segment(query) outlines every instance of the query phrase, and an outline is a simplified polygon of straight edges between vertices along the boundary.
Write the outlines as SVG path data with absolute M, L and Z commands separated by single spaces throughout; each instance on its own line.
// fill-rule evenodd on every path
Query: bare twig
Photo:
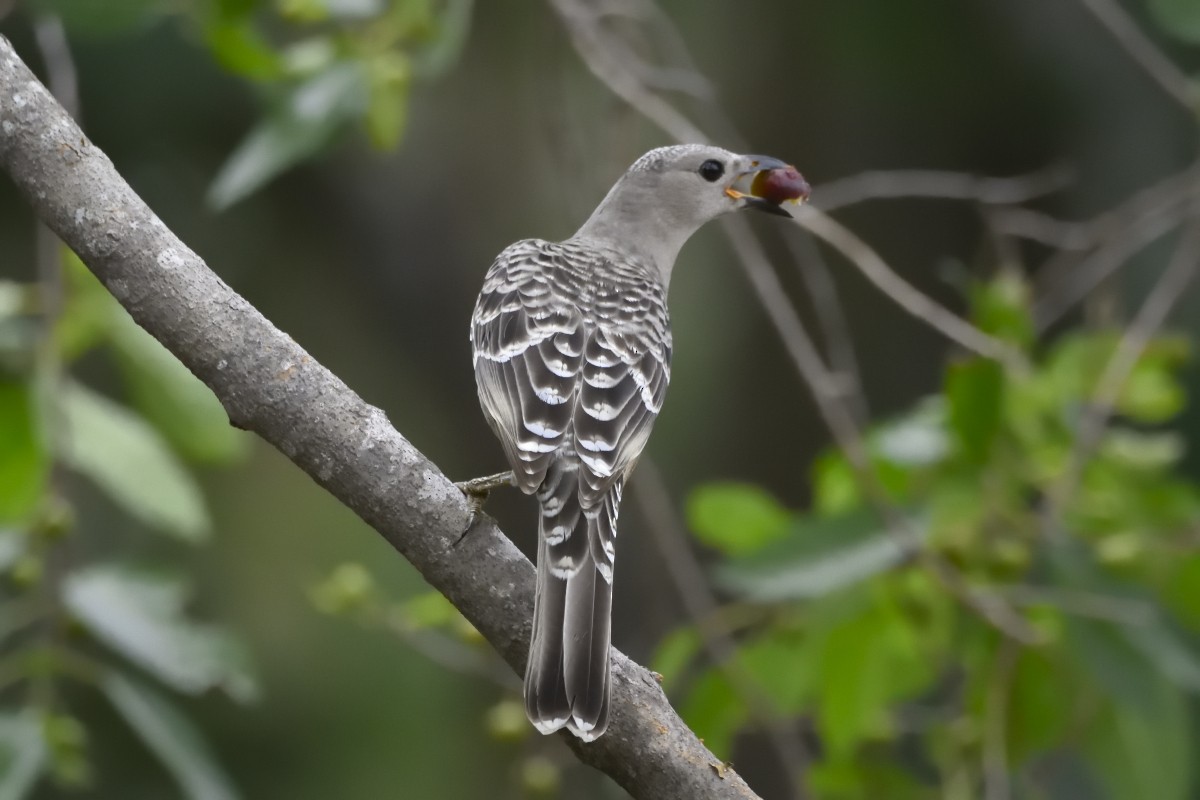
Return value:
M 982 769 L 984 792 L 984 800 L 1008 800 L 1012 797 L 1007 754 L 1008 714 L 1015 668 L 1020 652 L 1020 646 L 1009 638 L 1000 642 L 992 665 L 993 669 L 986 692 L 984 717 L 985 721 L 982 752 Z
M 710 588 L 707 577 L 690 546 L 688 536 L 674 510 L 668 490 L 656 465 L 643 456 L 634 477 L 634 498 L 663 560 L 669 578 L 700 638 L 704 649 L 712 663 L 723 673 L 746 707 L 752 723 L 763 734 L 792 785 L 794 798 L 806 797 L 803 780 L 804 772 L 810 758 L 804 743 L 795 730 L 795 723 L 781 717 L 760 684 L 736 657 L 737 649 L 733 640 L 716 622 L 717 601 Z
M 702 130 L 660 96 L 640 82 L 637 72 L 622 62 L 620 44 L 615 45 L 597 22 L 604 16 L 585 0 L 549 0 L 561 17 L 576 48 L 585 64 L 599 80 L 653 123 L 680 142 L 706 142 L 710 139 Z M 916 289 L 897 274 L 868 246 L 847 230 L 811 207 L 798 216 L 798 221 L 816 235 L 844 253 L 880 289 L 903 308 L 966 348 L 1019 367 L 1023 361 L 1020 355 L 1003 343 L 978 330 Z
M 1067 496 L 1073 493 L 1081 477 L 1083 467 L 1098 445 L 1113 411 L 1120 393 L 1150 340 L 1163 326 L 1171 310 L 1182 297 L 1200 267 L 1200 222 L 1194 222 L 1186 228 L 1168 266 L 1143 303 L 1137 314 L 1126 330 L 1100 378 L 1092 398 L 1080 420 L 1063 488 Z
M 923 294 L 893 271 L 874 250 L 856 235 L 824 213 L 812 208 L 803 208 L 795 214 L 796 222 L 840 252 L 849 260 L 878 288 L 914 317 L 923 321 L 966 349 L 1000 361 L 1017 371 L 1027 371 L 1027 365 L 1023 356 L 1007 344 L 986 334 Z
M 523 671 L 528 649 L 534 590 L 534 568 L 491 519 L 480 516 L 464 537 L 472 518 L 465 496 L 375 408 L 369 405 L 223 282 L 147 207 L 24 65 L 7 39 L 0 37 L 0 165 L 38 215 L 74 250 L 131 315 L 215 392 L 235 425 L 258 433 L 375 529 L 463 613 L 515 671 Z M 676 715 L 650 672 L 612 650 L 612 717 L 607 735 L 588 745 L 569 735 L 561 737 L 581 760 L 607 773 L 637 798 L 755 798 L 754 793 L 733 770 L 721 764 Z
M 1130 626 L 1144 626 L 1152 624 L 1158 617 L 1152 604 L 1135 599 L 1102 593 L 1046 586 L 1017 585 L 1001 586 L 995 591 L 1012 605 L 1020 607 L 1048 607 L 1070 615 L 1112 622 Z
M 702 143 L 708 141 L 704 133 L 671 105 L 645 86 L 639 78 L 637 71 L 611 55 L 610 46 L 599 23 L 604 17 L 604 9 L 598 10 L 583 0 L 550 0 L 551 4 L 563 20 L 574 45 L 586 65 L 599 80 L 618 96 L 657 125 L 683 141 Z
M 987 216 L 990 226 L 996 233 L 1040 243 L 1059 250 L 1076 251 L 1087 249 L 1095 245 L 1092 227 L 1086 223 L 1061 220 L 1043 212 L 1017 206 L 1007 206 L 988 209 Z
M 941 586 L 967 608 L 1008 636 L 1026 644 L 1037 643 L 1041 638 L 1030 625 L 998 596 L 975 590 L 955 567 L 938 554 L 924 549 L 906 517 L 889 501 L 873 469 L 862 434 L 848 409 L 839 400 L 839 388 L 826 369 L 815 346 L 785 294 L 758 241 L 750 232 L 744 221 L 737 218 L 727 218 L 723 222 L 733 246 L 748 274 L 761 302 L 775 325 L 796 367 L 812 393 L 823 420 L 854 470 L 868 500 L 906 553 L 925 567 Z
M 1033 316 L 1037 330 L 1042 333 L 1061 318 L 1138 253 L 1168 233 L 1181 223 L 1181 214 L 1145 217 L 1124 229 L 1124 235 L 1115 237 L 1075 265 L 1061 281 L 1040 294 L 1033 307 Z
M 1052 537 L 1058 537 L 1066 508 L 1082 482 L 1084 469 L 1101 440 L 1122 389 L 1152 337 L 1161 329 L 1174 305 L 1179 301 L 1200 267 L 1200 222 L 1193 222 L 1184 231 L 1169 264 L 1147 297 L 1122 337 L 1099 379 L 1091 402 L 1083 412 L 1063 476 L 1047 500 L 1042 516 L 1044 530 Z
M 1170 95 L 1190 112 L 1195 113 L 1200 102 L 1200 96 L 1194 82 L 1173 63 L 1140 29 L 1132 18 L 1124 11 L 1116 0 L 1080 0 L 1081 4 L 1104 26 L 1133 60 Z
M 1060 252 L 1041 267 L 1037 283 L 1034 316 L 1039 330 L 1045 330 L 1138 252 L 1168 232 L 1192 213 L 1191 202 L 1200 192 L 1200 161 L 1140 191 L 1124 203 L 1086 222 L 1061 222 L 1054 235 L 1061 237 L 1057 245 L 1062 249 L 1091 251 L 1085 258 L 1066 252 Z
M 942 586 L 966 607 L 1009 636 L 1028 644 L 1040 640 L 1037 634 L 1022 617 L 995 596 L 980 595 L 952 565 L 938 555 L 924 550 L 906 518 L 889 502 L 872 469 L 866 447 L 853 416 L 839 400 L 842 389 L 830 375 L 758 242 L 741 218 L 727 217 L 721 223 L 759 298 L 805 382 L 816 399 L 818 410 L 854 469 L 867 497 L 906 552 L 922 562 Z M 636 76 L 628 74 L 606 44 L 595 22 L 597 14 L 586 0 L 550 0 L 563 20 L 584 63 L 611 90 L 670 135 L 681 141 L 708 141 L 701 131 L 668 103 L 638 82 Z M 1013 355 L 1006 345 L 979 331 L 925 297 L 923 301 L 913 299 L 919 292 L 893 273 L 870 248 L 858 241 L 870 260 L 871 273 L 879 283 L 906 286 L 905 302 L 927 314 L 932 307 L 940 322 L 959 336 L 990 354 L 1021 364 L 1020 355 Z M 946 325 L 945 314 L 958 321 Z M 834 223 L 834 238 L 841 228 Z M 880 270 L 893 276 L 880 278 Z
M 869 418 L 869 410 L 863 387 L 861 374 L 848 322 L 830 269 L 810 236 L 786 236 L 786 241 L 811 299 L 813 308 L 824 339 L 828 361 L 832 370 L 832 378 L 860 425 Z
M 813 193 L 814 205 L 827 213 L 853 204 L 880 199 L 921 198 L 973 201 L 988 205 L 1015 205 L 1051 194 L 1069 185 L 1072 178 L 1072 170 L 1059 165 L 1025 175 L 1008 178 L 988 177 L 956 172 L 921 170 L 868 171 L 817 186 Z

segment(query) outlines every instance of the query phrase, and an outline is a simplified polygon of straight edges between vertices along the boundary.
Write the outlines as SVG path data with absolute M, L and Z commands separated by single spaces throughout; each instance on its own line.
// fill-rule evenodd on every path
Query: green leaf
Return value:
M 61 398 L 66 424 L 62 456 L 73 468 L 91 479 L 125 510 L 148 525 L 190 541 L 202 541 L 209 532 L 210 523 L 201 493 L 191 476 L 174 455 L 157 431 L 125 408 L 79 384 L 67 383 L 62 388 Z
M 835 517 L 807 517 L 799 519 L 787 530 L 785 538 L 747 557 L 738 559 L 720 567 L 716 575 L 721 585 L 749 599 L 759 602 L 769 602 L 822 596 L 864 580 L 900 563 L 907 554 L 896 537 L 881 528 L 873 512 L 857 511 Z
M 1098 718 L 1091 719 L 1085 729 L 1084 750 L 1093 769 L 1103 782 L 1112 798 L 1153 798 L 1157 800 L 1187 800 L 1194 767 L 1195 747 L 1188 715 L 1188 705 L 1178 691 L 1164 681 L 1152 677 L 1144 692 L 1151 702 L 1148 706 L 1111 703 Z
M 1118 396 L 1116 410 L 1135 421 L 1151 424 L 1166 422 L 1180 413 L 1186 404 L 1185 391 L 1167 365 L 1156 359 L 1143 358 L 1134 368 Z
M 54 14 L 60 17 L 66 25 L 70 33 L 94 36 L 113 36 L 148 26 L 161 17 L 160 0 L 105 0 L 101 3 L 91 0 L 34 0 L 28 4 L 40 14 Z
M 709 669 L 696 682 L 688 696 L 681 706 L 682 715 L 692 729 L 712 752 L 720 758 L 727 759 L 731 756 L 734 736 L 748 718 L 747 708 L 723 674 L 715 669 Z
M 246 656 L 238 642 L 224 630 L 191 622 L 183 616 L 185 585 L 180 577 L 137 570 L 122 565 L 99 565 L 73 573 L 64 581 L 63 600 L 67 608 L 93 636 L 178 691 L 195 695 L 218 686 L 236 700 L 249 701 L 257 695 L 257 688 L 248 668 Z
M 834 760 L 847 758 L 863 738 L 876 728 L 889 700 L 888 681 L 889 660 L 880 652 L 880 643 L 887 630 L 880 625 L 880 616 L 868 613 L 834 629 L 827 637 L 821 656 L 818 723 L 823 742 Z
M 664 691 L 669 691 L 681 676 L 686 668 L 695 658 L 700 651 L 702 641 L 695 627 L 687 626 L 675 630 L 661 641 L 656 650 L 651 662 L 653 670 L 661 676 L 661 681 Z
M 815 511 L 822 515 L 831 516 L 849 512 L 862 503 L 862 495 L 857 476 L 853 468 L 843 454 L 837 450 L 829 450 L 818 458 L 814 466 L 813 487 Z
M 363 69 L 356 63 L 342 61 L 335 63 L 320 73 L 290 89 L 279 104 L 248 134 L 222 166 L 208 193 L 208 203 L 217 209 L 224 209 L 243 199 L 292 166 L 314 155 L 328 144 L 336 132 L 352 119 L 360 115 L 367 105 L 368 89 Z
M 1026 648 L 1021 651 L 1013 671 L 1009 700 L 1007 724 L 1008 751 L 1012 762 L 1018 764 L 1055 746 L 1067 729 L 1073 710 L 1065 698 L 1071 697 L 1074 689 L 1072 679 L 1073 671 L 1066 665 L 1051 661 L 1045 652 Z
M 1200 553 L 1195 553 L 1180 559 L 1176 559 L 1172 566 L 1165 592 L 1166 599 L 1174 613 L 1186 624 L 1194 630 L 1200 629 Z
M 827 758 L 808 767 L 805 771 L 805 779 L 810 789 L 810 797 L 826 800 L 860 800 L 864 798 L 894 800 L 931 800 L 930 786 L 898 765 L 881 759 L 865 759 L 838 761 Z M 944 796 L 955 797 L 952 793 L 946 792 Z
M 189 800 L 235 800 L 238 795 L 229 779 L 216 761 L 195 726 L 159 692 L 131 677 L 111 670 L 105 674 L 100 682 L 101 689 L 118 712 L 167 769 Z
M 460 614 L 457 609 L 444 595 L 437 591 L 431 591 L 410 598 L 403 603 L 402 607 L 405 619 L 414 629 L 424 629 L 444 627 L 454 623 L 459 618 Z
M 1031 295 L 1029 284 L 1017 270 L 1004 270 L 989 282 L 976 286 L 972 292 L 972 321 L 985 332 L 1023 347 L 1029 346 L 1034 340 L 1036 334 L 1031 312 Z
M 1200 694 L 1200 654 L 1176 631 L 1159 619 L 1150 624 L 1126 626 L 1123 631 L 1135 648 L 1141 651 L 1148 660 L 1156 666 L 1160 674 L 1182 689 L 1195 694 Z
M 872 453 L 877 457 L 902 467 L 922 467 L 934 465 L 942 460 L 950 450 L 946 428 L 944 407 L 939 398 L 931 398 L 921 402 L 913 412 L 878 427 L 871 437 Z
M 49 772 L 54 782 L 64 787 L 85 788 L 91 783 L 93 774 L 87 751 L 88 741 L 88 731 L 79 719 L 69 714 L 48 711 L 42 713 L 41 719 L 43 739 L 47 747 L 49 758 Z
M 37 408 L 37 397 L 32 382 L 8 380 L 0 376 L 0 523 L 23 521 L 30 515 L 45 492 L 49 473 L 50 461 Z
M 0 714 L 0 800 L 21 800 L 31 794 L 39 778 L 44 772 L 48 764 L 46 747 L 40 722 L 36 714 L 28 710 L 19 714 L 5 713 Z
M 372 574 L 364 565 L 354 562 L 347 562 L 337 566 L 329 576 L 310 590 L 310 598 L 318 610 L 330 615 L 371 612 L 379 609 L 380 599 Z M 411 630 L 420 627 L 419 621 L 427 618 L 430 611 L 422 608 L 423 615 L 412 616 L 405 604 L 400 609 L 402 624 Z M 437 600 L 421 600 L 419 595 L 415 600 L 436 607 Z
M 806 632 L 776 627 L 766 631 L 741 647 L 736 656 L 757 684 L 785 715 L 799 714 L 812 700 L 816 690 L 817 666 L 822 653 L 819 646 L 824 640 Z
M 235 17 L 222 17 L 214 20 L 205 26 L 204 35 L 205 41 L 217 62 L 228 71 L 255 80 L 269 80 L 280 76 L 283 71 L 282 58 L 271 47 L 255 26 L 252 17 L 239 15 Z
M 689 525 L 700 541 L 729 555 L 740 555 L 755 551 L 785 535 L 792 514 L 769 493 L 759 486 L 737 483 L 714 483 L 697 488 L 689 497 L 686 511 Z
M 215 464 L 232 462 L 246 454 L 249 444 L 249 435 L 232 427 L 224 409 L 209 389 L 162 345 L 122 311 L 110 332 L 114 353 L 134 405 L 162 432 L 177 451 L 195 461 Z
M 368 134 L 373 146 L 381 150 L 393 149 L 401 139 L 406 123 L 409 91 L 410 71 L 407 58 L 401 53 L 389 51 L 374 59 L 370 65 L 370 94 L 365 120 Z
M 424 78 L 433 78 L 444 74 L 458 59 L 468 39 L 473 4 L 475 0 L 447 0 L 443 4 L 436 22 L 433 38 L 421 49 L 415 69 Z
M 124 313 L 119 304 L 103 285 L 72 251 L 65 247 L 61 249 L 65 291 L 64 311 L 58 318 L 55 333 L 58 348 L 65 361 L 71 362 L 105 340 L 120 315 Z
M 1120 626 L 1102 621 L 1069 616 L 1066 623 L 1067 639 L 1073 656 L 1084 673 L 1089 675 L 1104 692 L 1122 705 L 1146 709 L 1153 708 L 1155 699 L 1151 691 L 1155 683 L 1160 680 L 1157 668 L 1146 656 L 1144 648 L 1132 641 Z
M 1148 0 L 1149 9 L 1159 26 L 1168 33 L 1184 41 L 1194 44 L 1200 44 L 1200 6 L 1193 0 Z
M 1173 432 L 1146 433 L 1126 428 L 1114 427 L 1106 432 L 1100 446 L 1098 455 L 1128 467 L 1140 470 L 1159 470 L 1168 468 L 1174 465 L 1183 457 L 1185 449 L 1184 439 L 1180 434 Z
M 1004 376 L 1003 367 L 993 360 L 973 359 L 968 361 L 951 365 L 947 373 L 945 390 L 948 404 L 949 425 L 963 452 L 971 462 L 980 464 L 986 461 L 1000 428 L 1003 406 Z

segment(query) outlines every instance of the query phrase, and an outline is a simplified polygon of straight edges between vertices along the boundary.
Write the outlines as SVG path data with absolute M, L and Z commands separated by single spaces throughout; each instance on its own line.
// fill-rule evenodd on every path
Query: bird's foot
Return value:
M 492 490 L 506 486 L 515 486 L 515 476 L 511 470 L 505 472 L 472 479 L 454 484 L 470 499 L 478 499 L 481 506 Z
M 492 490 L 506 486 L 515 486 L 515 477 L 512 471 L 485 476 L 455 483 L 455 485 L 466 497 L 470 513 L 467 525 L 459 539 L 459 542 L 471 530 L 482 510 Z

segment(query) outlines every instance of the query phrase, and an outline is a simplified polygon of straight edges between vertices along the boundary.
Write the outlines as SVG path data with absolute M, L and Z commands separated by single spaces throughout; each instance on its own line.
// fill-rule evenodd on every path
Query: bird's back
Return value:
M 544 733 L 566 726 L 589 741 L 603 733 L 608 719 L 610 614 L 617 518 L 624 478 L 639 456 L 663 402 L 670 372 L 671 340 L 664 288 L 654 271 L 636 259 L 583 239 L 557 243 L 526 239 L 503 250 L 489 270 L 473 316 L 471 337 L 479 395 L 488 419 L 503 444 L 518 486 L 539 499 L 538 582 L 532 641 L 525 691 L 528 715 Z

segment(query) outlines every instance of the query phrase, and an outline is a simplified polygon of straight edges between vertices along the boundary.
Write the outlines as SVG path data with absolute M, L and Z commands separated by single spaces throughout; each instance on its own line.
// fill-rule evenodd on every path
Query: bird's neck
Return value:
M 682 247 L 699 226 L 687 224 L 670 217 L 667 210 L 652 201 L 638 202 L 618 184 L 601 203 L 586 222 L 570 239 L 577 241 L 586 241 L 639 260 L 656 269 L 664 286 L 668 285 L 675 261 Z

